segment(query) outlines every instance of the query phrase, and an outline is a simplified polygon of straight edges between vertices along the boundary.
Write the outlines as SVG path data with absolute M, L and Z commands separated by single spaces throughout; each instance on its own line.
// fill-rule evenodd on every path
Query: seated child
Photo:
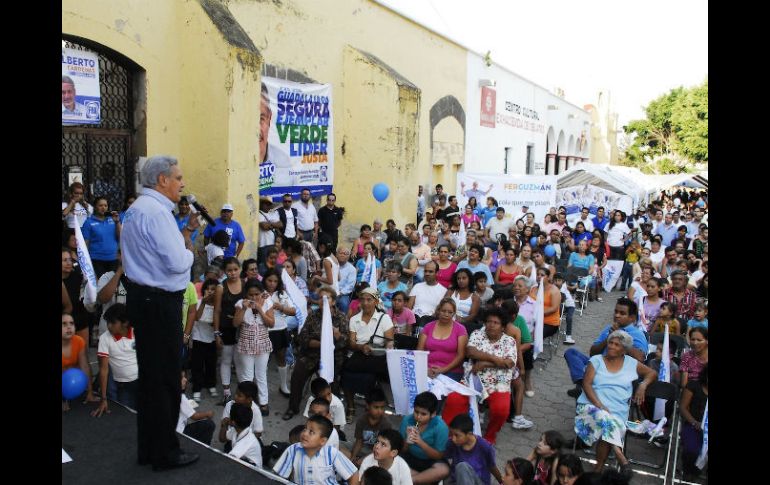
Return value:
M 186 395 L 185 390 L 187 386 L 187 380 L 184 369 L 181 374 L 181 394 L 180 411 L 176 431 L 182 433 L 210 446 L 214 431 L 216 426 L 212 419 L 214 415 L 214 411 L 196 412 Z M 192 421 L 187 425 L 188 419 Z
M 331 420 L 330 408 L 329 401 L 321 397 L 316 397 L 310 402 L 309 412 L 310 416 L 322 416 Z M 337 429 L 333 428 L 327 442 L 327 446 L 331 446 L 335 448 L 339 449 L 339 444 L 340 438 Z
M 392 485 L 413 485 L 410 468 L 402 458 L 398 456 L 404 445 L 403 439 L 398 431 L 393 429 L 387 429 L 380 432 L 377 437 L 377 441 L 373 448 L 373 452 L 364 458 L 359 468 L 358 474 L 362 478 L 362 482 L 366 481 L 365 477 L 368 470 L 378 467 L 389 472 L 392 481 Z
M 350 457 L 355 465 L 360 466 L 363 457 L 372 453 L 374 445 L 378 442 L 378 436 L 381 431 L 392 428 L 391 423 L 384 417 L 384 411 L 387 404 L 384 392 L 380 389 L 374 388 L 366 396 L 366 413 L 356 420 L 355 433 L 355 442 L 352 448 Z M 402 449 L 398 446 L 397 451 Z
M 138 364 L 136 355 L 134 331 L 129 321 L 127 307 L 121 303 L 115 303 L 106 310 L 103 317 L 107 323 L 107 330 L 99 338 L 97 353 L 99 364 L 100 391 L 102 399 L 98 407 L 92 414 L 99 417 L 105 412 L 109 412 L 107 396 L 108 380 L 108 374 L 110 370 L 117 387 L 117 396 L 116 401 L 132 409 L 136 409 L 136 395 L 138 388 Z
M 479 297 L 481 301 L 481 307 L 485 306 L 494 295 L 494 291 L 488 286 L 489 282 L 485 273 L 481 272 L 474 273 L 475 288 L 475 292 Z
M 314 398 L 321 397 L 331 404 L 329 404 L 331 416 L 330 418 L 336 430 L 340 431 L 342 427 L 346 424 L 345 406 L 338 397 L 332 393 L 330 384 L 323 378 L 319 377 L 312 380 L 310 388 L 312 396 L 308 398 L 303 416 L 308 417 L 311 404 Z
M 391 474 L 386 470 L 378 466 L 371 466 L 361 476 L 361 484 L 365 482 L 371 485 L 392 485 L 395 483 Z
M 560 273 L 555 273 L 553 280 L 553 284 L 560 289 L 561 294 L 564 296 L 564 308 L 566 323 L 566 336 L 563 343 L 566 345 L 573 345 L 575 342 L 571 334 L 572 333 L 573 319 L 576 305 L 573 297 L 565 281 L 564 276 Z
M 327 442 L 334 428 L 330 420 L 322 416 L 310 416 L 301 434 L 299 443 L 293 444 L 286 449 L 272 469 L 275 473 L 296 483 L 313 483 L 319 485 L 337 485 L 336 474 L 344 480 L 348 480 L 348 485 L 358 485 L 359 481 L 356 466 L 337 449 L 327 446 Z
M 708 320 L 707 316 L 708 312 L 708 304 L 704 301 L 697 301 L 695 307 L 694 314 L 694 318 L 688 321 L 688 334 L 690 329 L 696 327 L 702 327 L 708 329 Z
M 404 291 L 398 291 L 393 293 L 391 301 L 392 305 L 388 312 L 387 312 L 393 322 L 396 329 L 396 333 L 410 336 L 413 335 L 413 327 L 416 321 L 416 318 L 412 310 L 405 306 L 405 302 L 409 299 Z
M 291 429 L 288 436 L 289 440 L 288 442 L 274 441 L 269 445 L 262 448 L 263 468 L 269 468 L 273 464 L 290 445 L 299 442 L 301 432 L 305 429 L 305 425 L 299 424 Z
M 228 454 L 242 460 L 262 468 L 262 460 L 261 447 L 258 439 L 253 433 L 250 425 L 253 419 L 254 412 L 249 405 L 242 404 L 235 402 L 230 408 L 230 423 L 232 426 L 228 429 L 226 434 L 230 444 L 230 450 Z
M 415 397 L 413 414 L 403 417 L 400 427 L 400 433 L 408 445 L 402 457 L 415 473 L 412 478 L 414 484 L 424 484 L 438 482 L 449 476 L 450 470 L 447 464 L 442 460 L 449 434 L 448 428 L 440 416 L 435 415 L 439 402 L 433 393 L 427 391 L 419 394 Z
M 258 393 L 258 389 L 255 383 L 251 381 L 244 381 L 239 383 L 236 392 L 234 401 L 230 401 L 225 405 L 222 418 L 219 435 L 219 439 L 221 443 L 225 443 L 224 451 L 229 452 L 229 440 L 226 435 L 228 428 L 232 426 L 230 419 L 230 410 L 233 404 L 237 403 L 245 405 L 251 408 L 253 412 L 251 424 L 251 429 L 256 437 L 260 437 L 263 431 L 263 425 L 261 412 L 256 402 Z
M 676 335 L 680 335 L 680 328 L 679 321 L 674 316 L 676 313 L 676 305 L 671 302 L 665 302 L 661 304 L 659 313 L 651 329 L 652 333 L 666 332 L 666 324 L 668 324 L 668 333 Z
M 502 476 L 495 462 L 495 448 L 483 438 L 473 433 L 473 420 L 468 414 L 459 414 L 453 418 L 449 426 L 450 440 L 447 444 L 443 458 L 451 463 L 451 477 L 445 484 L 457 483 L 463 485 L 491 485 L 491 474 L 495 477 L 498 483 L 502 483 Z

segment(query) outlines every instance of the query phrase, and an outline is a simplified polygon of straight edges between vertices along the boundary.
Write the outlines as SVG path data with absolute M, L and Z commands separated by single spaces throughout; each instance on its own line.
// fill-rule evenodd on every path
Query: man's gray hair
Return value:
M 524 275 L 519 275 L 514 279 L 514 283 L 517 281 L 524 281 L 525 285 L 527 288 L 531 288 L 532 284 L 530 278 Z
M 62 75 L 62 83 L 64 83 L 69 84 L 74 86 L 75 84 L 71 77 L 64 75 Z
M 633 346 L 633 339 L 630 334 L 623 330 L 616 330 L 608 336 L 607 342 L 611 341 L 611 340 L 615 339 L 619 340 L 624 349 L 628 352 Z
M 165 155 L 159 155 L 157 156 L 149 157 L 143 166 L 140 176 L 140 180 L 143 187 L 151 188 L 155 188 L 158 183 L 160 175 L 171 176 L 172 166 L 178 165 L 178 159 Z

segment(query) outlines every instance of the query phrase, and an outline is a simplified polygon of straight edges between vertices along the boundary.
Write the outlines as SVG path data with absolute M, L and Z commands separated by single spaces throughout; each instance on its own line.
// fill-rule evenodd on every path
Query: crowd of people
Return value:
M 685 395 L 682 405 L 685 470 L 692 473 L 707 394 L 708 330 L 708 247 L 707 192 L 666 194 L 632 214 L 599 206 L 593 218 L 588 207 L 569 219 L 565 207 L 552 207 L 541 222 L 526 208 L 513 217 L 490 196 L 483 207 L 472 196 L 463 207 L 438 184 L 434 195 L 418 204 L 417 218 L 400 229 L 392 219 L 362 225 L 352 246 L 340 239 L 339 231 L 345 212 L 332 192 L 317 210 L 306 188 L 297 201 L 286 193 L 277 209 L 270 197 L 259 198 L 259 251 L 242 259 L 245 237 L 231 204 L 223 204 L 218 218 L 201 230 L 186 198 L 179 199 L 173 218 L 192 244 L 202 232 L 204 240 L 196 256 L 206 261 L 202 277 L 191 272 L 183 300 L 180 353 L 191 382 L 192 403 L 182 394 L 178 430 L 210 444 L 215 429 L 209 413 L 194 413 L 204 391 L 225 405 L 219 438 L 230 453 L 265 468 L 276 458 L 275 473 L 303 484 L 317 464 L 329 473 L 312 481 L 335 484 L 335 474 L 351 483 L 434 483 L 442 480 L 489 485 L 492 475 L 501 483 L 574 484 L 583 471 L 579 458 L 562 452 L 566 440 L 556 431 L 545 432 L 529 457 L 510 460 L 501 472 L 495 463 L 495 439 L 506 421 L 517 431 L 534 426 L 524 413 L 524 396 L 534 397 L 533 374 L 538 286 L 543 285 L 543 338 L 554 336 L 566 318 L 566 345 L 576 344 L 572 331 L 575 283 L 566 277 L 571 267 L 587 269 L 588 299 L 601 301 L 602 272 L 609 260 L 624 261 L 620 289 L 629 293 L 616 304 L 614 320 L 599 336 L 586 357 L 572 348 L 565 353 L 577 398 L 575 433 L 587 446 L 597 442 L 597 473 L 613 450 L 623 477 L 631 477 L 622 449 L 629 399 L 643 402 L 645 386 L 657 378 L 657 369 L 647 365 L 649 334 L 666 331 L 684 336 L 689 345 L 679 364 Z M 99 392 L 89 384 L 86 398 L 99 403 L 95 416 L 109 412 L 108 399 L 135 406 L 139 380 L 131 318 L 125 306 L 132 285 L 127 283 L 121 257 L 121 233 L 125 211 L 136 198 L 128 197 L 124 208 L 110 208 L 108 198 L 98 196 L 86 204 L 83 185 L 74 183 L 62 208 L 62 366 L 78 366 L 91 375 L 83 356 L 92 334 L 98 334 Z M 399 430 L 392 430 L 382 411 L 392 402 L 385 352 L 392 348 L 427 350 L 429 378 L 442 375 L 466 385 L 474 375 L 481 381 L 486 425 L 483 436 L 473 434 L 467 397 L 454 393 L 439 401 L 431 392 L 417 395 L 413 415 L 405 416 Z M 266 376 L 270 359 L 276 364 L 280 381 L 278 391 L 289 400 L 283 420 L 297 416 L 309 380 L 311 395 L 303 411 L 308 420 L 276 457 L 259 439 L 271 402 Z M 98 282 L 96 305 L 83 304 L 83 273 L 78 266 L 74 224 L 80 224 Z M 319 369 L 324 304 L 330 307 L 334 346 L 334 381 L 312 378 Z M 307 308 L 298 308 L 285 285 L 287 277 L 307 299 Z M 340 446 L 344 424 L 356 422 L 352 447 Z M 366 412 L 356 418 L 355 394 L 366 396 Z M 230 377 L 234 366 L 237 382 L 235 391 Z M 187 386 L 187 372 L 182 373 L 182 390 Z M 632 392 L 632 381 L 642 381 Z

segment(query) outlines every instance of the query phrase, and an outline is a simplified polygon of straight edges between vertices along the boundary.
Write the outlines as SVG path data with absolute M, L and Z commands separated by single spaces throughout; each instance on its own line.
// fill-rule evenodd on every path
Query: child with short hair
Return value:
M 494 291 L 488 286 L 489 282 L 487 277 L 484 272 L 478 272 L 474 274 L 475 292 L 479 297 L 481 301 L 481 307 L 485 306 L 489 300 L 491 300 L 494 295 Z
M 408 308 L 405 304 L 408 298 L 404 291 L 396 291 L 391 298 L 391 307 L 387 312 L 394 325 L 396 333 L 410 336 L 413 335 L 413 327 L 416 322 L 416 318 L 412 310 Z
M 419 394 L 415 397 L 413 414 L 403 417 L 400 427 L 400 432 L 406 443 L 402 457 L 415 473 L 412 478 L 414 484 L 424 484 L 438 482 L 449 476 L 450 470 L 447 464 L 442 460 L 449 433 L 448 428 L 441 417 L 436 415 L 438 401 L 435 395 L 427 391 Z
M 391 474 L 386 470 L 378 466 L 371 466 L 361 476 L 361 484 L 366 483 L 370 485 L 392 485 L 395 483 Z
M 238 459 L 252 464 L 258 467 L 262 468 L 262 458 L 261 447 L 258 439 L 254 434 L 250 425 L 255 414 L 260 414 L 254 412 L 250 406 L 236 402 L 231 406 L 230 413 L 230 423 L 233 425 L 227 431 L 227 437 L 231 446 L 228 455 L 234 456 Z
M 473 419 L 467 414 L 457 414 L 449 424 L 450 441 L 447 443 L 443 458 L 451 463 L 451 476 L 448 482 L 464 485 L 490 485 L 492 474 L 498 482 L 502 484 L 502 476 L 495 462 L 495 448 L 483 438 L 473 433 Z
M 574 299 L 566 283 L 564 276 L 560 273 L 557 272 L 554 276 L 553 284 L 559 289 L 564 298 L 564 308 L 566 324 L 566 335 L 563 344 L 566 345 L 573 345 L 576 343 L 572 336 L 573 318 L 576 306 Z
M 251 429 L 256 437 L 262 436 L 263 428 L 262 415 L 256 401 L 258 393 L 258 389 L 255 383 L 251 381 L 243 381 L 238 384 L 234 399 L 234 401 L 228 401 L 225 406 L 223 412 L 219 435 L 219 439 L 221 443 L 225 443 L 225 452 L 229 451 L 227 432 L 232 425 L 230 415 L 230 411 L 235 402 L 247 406 L 253 411 L 251 425 Z
M 387 404 L 384 392 L 380 389 L 374 388 L 365 396 L 366 406 L 366 413 L 356 420 L 355 433 L 355 441 L 351 451 L 351 460 L 360 467 L 363 457 L 370 454 L 378 440 L 378 436 L 380 432 L 388 429 L 392 429 L 391 423 L 385 418 L 384 413 Z M 398 447 L 399 452 L 402 447 Z
M 136 396 L 138 388 L 138 363 L 136 355 L 134 332 L 128 318 L 128 311 L 126 305 L 121 303 L 114 303 L 104 314 L 104 318 L 107 323 L 107 331 L 100 336 L 98 345 L 97 354 L 99 362 L 99 372 L 101 399 L 98 407 L 92 414 L 99 417 L 105 412 L 109 412 L 107 398 L 106 398 L 108 374 L 110 370 L 117 387 L 117 401 L 132 409 L 136 409 Z
M 288 447 L 281 456 L 273 468 L 277 474 L 296 483 L 313 483 L 317 485 L 337 485 L 336 474 L 344 480 L 348 480 L 349 485 L 358 485 L 359 479 L 355 465 L 338 450 L 327 445 L 328 440 L 333 430 L 333 423 L 322 416 L 312 416 L 308 420 L 302 433 L 299 442 Z
M 708 304 L 704 301 L 696 301 L 694 313 L 694 317 L 687 322 L 688 329 L 699 327 L 708 329 L 708 320 L 707 316 L 708 312 Z
M 362 461 L 359 468 L 358 475 L 362 478 L 362 482 L 370 483 L 363 477 L 368 476 L 367 471 L 373 468 L 379 467 L 389 472 L 392 478 L 392 485 L 413 485 L 410 468 L 404 460 L 399 455 L 404 445 L 404 441 L 399 432 L 394 429 L 386 429 L 380 431 L 377 436 L 371 454 L 367 455 Z
M 329 401 L 321 397 L 317 397 L 311 401 L 309 409 L 310 417 L 315 416 L 322 416 L 330 420 L 330 410 Z M 339 444 L 340 438 L 337 429 L 333 428 L 327 442 L 327 446 L 331 446 L 339 450 Z
M 214 431 L 216 426 L 212 419 L 214 415 L 214 411 L 198 412 L 195 411 L 195 406 L 191 404 L 185 393 L 188 383 L 184 369 L 181 373 L 181 398 L 179 416 L 176 431 L 182 433 L 210 446 Z M 187 425 L 188 419 L 193 421 Z
M 332 393 L 330 384 L 323 377 L 319 377 L 312 380 L 310 385 L 311 397 L 308 398 L 303 415 L 308 418 L 312 401 L 318 397 L 325 399 L 329 404 L 330 412 L 331 416 L 330 419 L 333 423 L 335 429 L 339 431 L 346 423 L 345 407 L 341 400 L 337 396 Z
M 561 448 L 565 445 L 565 441 L 562 435 L 558 432 L 554 430 L 549 430 L 542 435 L 540 441 L 533 449 L 527 458 L 531 462 L 535 469 L 535 480 L 541 484 L 546 485 L 555 483 Z

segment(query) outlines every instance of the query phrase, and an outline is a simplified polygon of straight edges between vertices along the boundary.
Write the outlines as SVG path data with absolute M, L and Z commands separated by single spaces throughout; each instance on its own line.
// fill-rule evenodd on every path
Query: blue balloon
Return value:
M 377 201 L 381 203 L 387 199 L 389 195 L 389 189 L 387 185 L 383 183 L 378 183 L 373 186 L 372 193 L 374 197 Z
M 82 394 L 87 389 L 88 379 L 85 373 L 80 368 L 71 368 L 62 373 L 62 395 L 66 400 L 74 399 Z
M 534 248 L 537 244 L 538 239 L 536 238 L 538 237 L 534 236 L 530 239 L 530 245 Z
M 545 245 L 544 252 L 545 256 L 550 257 L 551 257 L 555 256 L 556 252 L 555 248 L 551 245 L 547 245 L 546 247 Z

